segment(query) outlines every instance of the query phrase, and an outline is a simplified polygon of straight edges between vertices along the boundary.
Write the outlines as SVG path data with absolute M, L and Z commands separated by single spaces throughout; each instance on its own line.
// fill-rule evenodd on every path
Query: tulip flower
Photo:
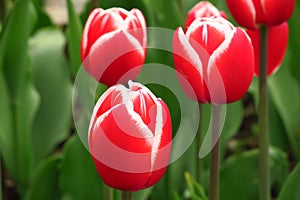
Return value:
M 98 172 L 105 183 L 111 187 L 125 191 L 135 191 L 149 187 L 159 181 L 162 177 L 167 167 L 169 161 L 172 141 L 172 131 L 170 115 L 168 108 L 164 102 L 160 99 L 155 97 L 148 88 L 138 83 L 129 81 L 129 89 L 122 85 L 116 85 L 109 88 L 99 99 L 94 109 L 90 123 L 89 132 L 89 148 Z
M 270 27 L 268 31 L 268 42 L 267 63 L 268 67 L 267 68 L 267 75 L 270 75 L 277 71 L 277 70 L 282 62 L 287 48 L 288 38 L 288 24 L 285 22 L 279 25 Z M 259 76 L 259 72 L 260 48 L 260 30 L 252 30 L 248 29 L 246 32 L 250 37 L 251 38 L 254 49 L 255 57 L 255 75 Z
M 203 17 L 221 16 L 226 19 L 227 19 L 225 12 L 221 11 L 218 10 L 214 5 L 207 1 L 202 1 L 198 3 L 188 12 L 188 14 L 186 20 L 185 29 L 187 29 L 190 25 L 196 18 Z
M 105 10 L 96 7 L 90 14 L 85 25 L 83 32 L 81 44 L 81 58 L 86 72 L 100 82 L 110 86 L 118 83 L 125 82 L 136 77 L 140 71 L 145 59 L 147 43 L 146 23 L 143 14 L 137 9 L 132 9 L 131 11 L 127 11 L 121 8 L 112 8 Z
M 278 25 L 286 21 L 291 17 L 295 4 L 295 0 L 272 0 L 274 1 L 266 0 L 226 0 L 229 10 L 232 15 L 239 24 L 249 29 L 258 29 L 262 25 L 271 26 Z
M 190 84 L 197 96 L 197 101 L 204 103 L 222 104 L 229 103 L 239 100 L 246 92 L 252 80 L 254 71 L 254 53 L 250 38 L 242 29 L 234 27 L 232 24 L 222 17 L 218 16 L 219 17 L 201 18 L 196 19 L 189 27 L 185 34 L 180 27 L 175 32 L 173 39 L 174 64 L 177 72 L 182 74 Z M 191 93 L 179 76 L 179 80 L 183 88 L 188 96 L 192 97 Z

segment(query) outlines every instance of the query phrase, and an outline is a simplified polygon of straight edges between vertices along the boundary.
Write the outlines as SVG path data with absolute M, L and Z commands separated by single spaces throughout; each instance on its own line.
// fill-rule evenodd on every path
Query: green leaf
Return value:
M 220 177 L 220 197 L 225 200 L 233 200 L 237 199 L 250 200 L 257 199 L 259 178 L 258 173 L 258 150 L 251 150 L 253 151 L 244 152 L 238 155 L 234 155 L 228 158 L 221 168 Z M 279 187 L 284 181 L 287 175 L 288 171 L 288 162 L 286 153 L 285 153 L 280 150 L 275 148 L 271 148 L 269 152 L 270 152 L 270 165 L 271 169 L 272 185 Z
M 169 28 L 175 30 L 178 26 L 183 25 L 185 17 L 185 14 L 182 6 L 180 2 L 181 1 L 168 0 L 160 1 L 156 1 L 155 5 L 151 0 L 143 0 L 144 4 L 145 3 L 148 15 L 149 22 L 148 25 L 150 27 L 158 27 Z
M 277 107 L 279 113 L 282 118 L 285 127 L 287 131 L 289 141 L 295 154 L 298 159 L 300 159 L 300 125 L 299 121 L 300 109 L 300 89 L 299 85 L 292 75 L 289 73 L 288 69 L 282 66 L 278 72 L 269 78 L 269 84 L 270 94 L 276 107 Z
M 5 143 L 3 146 L 3 156 L 11 175 L 16 182 L 21 196 L 25 193 L 25 189 L 28 185 L 33 169 L 33 160 L 31 130 L 32 122 L 36 112 L 39 102 L 39 98 L 31 82 L 27 50 L 28 40 L 30 34 L 35 20 L 35 11 L 31 1 L 26 0 L 22 1 L 19 0 L 15 2 L 14 6 L 7 20 L 2 33 L 1 32 L 0 47 L 0 61 L 1 77 L 2 75 L 2 69 L 5 80 L 1 78 L 2 86 L 6 87 L 10 95 L 9 101 L 9 105 L 4 102 L 5 109 L 3 109 L 7 115 L 3 123 L 7 123 L 7 126 L 11 126 L 10 130 L 4 130 L 6 135 L 1 139 L 10 145 L 9 149 Z M 7 101 L 8 95 L 4 90 L 4 101 Z M 11 151 L 11 153 L 6 152 Z
M 28 193 L 26 197 L 27 200 L 49 200 L 60 199 L 61 195 L 61 192 L 58 186 L 59 180 L 59 164 L 61 160 L 61 156 L 55 155 L 44 160 L 39 164 L 36 170 L 36 172 L 33 178 L 31 187 L 29 188 Z
M 71 98 L 72 86 L 68 69 L 68 65 L 64 55 L 64 47 L 65 41 L 62 32 L 58 29 L 42 29 L 31 39 L 30 53 L 32 60 L 34 85 L 35 84 L 41 98 L 41 103 L 34 122 L 33 129 L 33 143 L 35 151 L 35 157 L 37 162 L 47 155 L 51 153 L 59 143 L 66 139 L 69 134 L 71 115 Z
M 143 200 L 148 200 L 153 190 L 153 187 L 151 187 L 149 188 L 135 192 L 134 195 L 134 199 Z
M 189 173 L 185 172 L 185 178 L 188 185 L 189 190 L 191 194 L 191 199 L 194 200 L 208 200 L 207 195 L 206 197 L 205 191 L 201 185 L 194 179 L 193 178 Z
M 70 57 L 70 63 L 73 75 L 74 76 L 75 76 L 78 70 L 81 65 L 80 51 L 80 47 L 82 31 L 82 25 L 79 16 L 76 14 L 72 0 L 67 0 L 68 14 L 69 22 L 68 24 L 66 34 L 67 32 L 68 49 Z
M 38 16 L 37 19 L 37 23 L 36 23 L 34 28 L 34 32 L 41 28 L 46 27 L 52 26 L 53 24 L 49 15 L 45 12 L 43 3 L 44 4 L 43 0 L 33 0 L 34 5 Z
M 4 160 L 4 163 L 11 174 L 14 175 L 17 173 L 17 168 L 15 160 L 16 156 L 14 141 L 14 137 L 12 127 L 12 115 L 10 105 L 10 101 L 9 96 L 3 74 L 2 73 L 0 69 L 0 92 L 1 96 L 0 101 L 0 111 L 1 109 L 0 116 L 0 151 Z
M 60 184 L 64 194 L 64 196 L 68 196 L 71 200 L 80 200 L 84 199 L 95 200 L 103 197 L 102 190 L 102 183 L 100 178 L 97 172 L 91 156 L 87 150 L 83 145 L 77 134 L 75 135 L 68 141 L 63 151 L 64 156 L 62 162 L 61 174 L 60 179 Z
M 32 143 L 32 127 L 34 119 L 36 115 L 37 110 L 40 101 L 39 96 L 37 92 L 31 82 L 31 78 L 27 77 L 22 93 L 20 93 L 20 100 L 16 104 L 12 106 L 13 113 L 15 140 L 17 159 L 18 176 L 17 178 L 19 190 L 21 197 L 25 192 L 25 191 L 28 186 L 33 172 L 34 166 L 34 151 Z
M 226 113 L 225 120 L 221 135 L 220 140 L 221 155 L 225 156 L 224 155 L 226 150 L 226 146 L 228 142 L 238 131 L 241 125 L 243 117 L 243 110 L 242 106 L 241 101 L 237 101 L 237 102 L 226 105 Z
M 288 134 L 286 133 L 286 129 L 281 116 L 277 107 L 274 102 L 273 96 L 271 95 L 269 99 L 269 126 L 270 140 L 270 144 L 279 148 L 286 151 L 289 151 L 290 147 L 289 141 L 288 138 Z M 257 110 L 258 106 L 259 97 L 258 90 L 258 79 L 259 78 L 255 77 L 248 91 L 252 94 L 256 108 Z
M 279 113 L 276 106 L 274 105 L 273 100 L 272 98 L 269 98 L 269 127 L 270 141 L 270 145 L 275 146 L 287 152 L 290 151 L 290 146 L 288 138 L 286 132 L 286 130 L 283 123 L 282 118 Z
M 300 163 L 298 163 L 298 164 L 290 174 L 287 179 L 282 188 L 279 195 L 278 200 L 298 200 L 300 197 Z
M 25 76 L 27 61 L 27 43 L 35 21 L 36 19 L 36 15 L 33 4 L 30 0 L 17 0 L 9 17 L 1 35 L 0 44 L 0 52 L 2 59 L 0 59 L 0 69 L 3 68 L 5 77 L 7 82 L 8 89 L 10 93 L 11 97 L 14 102 L 18 101 L 18 95 L 22 90 L 26 78 Z

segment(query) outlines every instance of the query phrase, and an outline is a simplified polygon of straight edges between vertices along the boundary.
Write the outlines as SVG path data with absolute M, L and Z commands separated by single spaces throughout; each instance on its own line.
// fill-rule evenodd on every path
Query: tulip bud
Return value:
M 249 29 L 258 29 L 260 25 L 272 26 L 281 24 L 286 21 L 291 17 L 295 4 L 295 0 L 272 0 L 274 1 L 266 0 L 226 0 L 229 10 L 232 15 L 239 24 Z
M 105 183 L 110 186 L 117 189 L 127 191 L 135 191 L 146 188 L 151 186 L 160 180 L 165 172 L 170 158 L 172 139 L 172 129 L 170 115 L 168 108 L 164 102 L 160 99 L 155 97 L 148 88 L 138 83 L 129 81 L 129 89 L 122 85 L 116 85 L 109 88 L 99 99 L 94 109 L 91 120 L 89 130 L 89 148 L 98 172 Z
M 197 101 L 204 103 L 222 104 L 229 103 L 239 100 L 246 92 L 253 78 L 254 66 L 254 53 L 250 38 L 242 29 L 234 27 L 232 24 L 222 17 L 211 17 L 209 18 L 198 18 L 191 24 L 185 34 L 181 28 L 176 29 L 173 39 L 173 48 L 174 64 L 177 72 L 183 75 L 178 77 L 181 85 L 189 97 L 193 98 L 191 92 L 197 93 Z M 192 87 L 194 91 L 189 91 L 181 77 L 185 77 Z
M 270 27 L 268 30 L 268 44 L 267 65 L 267 75 L 270 75 L 277 71 L 277 70 L 282 62 L 287 48 L 288 40 L 288 24 L 285 22 L 279 25 Z M 260 63 L 259 65 L 260 55 L 260 30 L 246 30 L 247 33 L 250 37 L 251 38 L 254 49 L 255 57 L 255 75 L 259 76 Z
M 195 19 L 201 17 L 208 17 L 217 16 L 221 16 L 226 19 L 227 19 L 225 12 L 221 11 L 218 10 L 214 5 L 207 1 L 202 1 L 198 3 L 188 12 L 188 14 L 186 19 L 185 30 L 186 30 Z
M 97 8 L 90 13 L 83 31 L 81 46 L 81 58 L 83 62 L 83 65 L 88 74 L 90 75 L 100 82 L 110 86 L 122 82 L 126 82 L 130 79 L 134 79 L 138 75 L 145 60 L 147 41 L 146 24 L 143 14 L 137 9 L 132 9 L 131 11 L 127 11 L 121 8 L 112 8 L 105 10 Z

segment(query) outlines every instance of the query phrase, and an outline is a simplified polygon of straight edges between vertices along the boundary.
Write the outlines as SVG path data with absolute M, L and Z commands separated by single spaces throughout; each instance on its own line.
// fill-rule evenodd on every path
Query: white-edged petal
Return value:
M 161 104 L 158 100 L 156 103 L 157 112 L 156 119 L 155 133 L 154 138 L 152 145 L 151 158 L 151 170 L 153 170 L 155 162 L 156 157 L 159 150 L 159 148 L 161 141 L 163 126 L 164 119 L 163 118 L 163 113 L 162 109 L 163 109 Z
M 100 8 L 97 8 L 93 10 L 92 11 L 89 15 L 85 25 L 85 28 L 83 30 L 82 39 L 81 46 L 82 44 L 82 49 L 86 50 L 87 49 L 88 39 L 88 35 L 89 29 L 96 15 L 102 12 L 104 12 L 104 10 Z M 84 53 L 85 55 L 85 52 Z
M 192 65 L 196 67 L 197 70 L 203 78 L 203 72 L 201 59 L 199 57 L 197 53 L 193 48 L 188 40 L 188 36 L 185 35 L 182 29 L 183 28 L 179 28 L 177 32 L 174 33 L 178 35 L 177 36 L 181 45 L 181 46 L 188 57 L 183 59 L 187 59 Z M 179 56 L 184 57 L 183 55 L 179 55 Z M 175 54 L 178 52 L 174 52 Z
M 109 88 L 107 90 L 98 100 L 93 110 L 90 123 L 89 125 L 89 129 L 88 134 L 90 134 L 92 126 L 94 126 L 96 119 L 96 115 L 99 109 L 102 104 L 108 97 L 110 95 L 113 93 L 120 94 L 122 99 L 123 99 L 123 102 L 126 102 L 128 97 L 126 97 L 126 93 L 128 93 L 128 89 L 124 86 L 119 84 L 120 85 L 116 85 Z M 109 112 L 110 108 L 107 112 Z M 101 114 L 104 115 L 105 113 Z

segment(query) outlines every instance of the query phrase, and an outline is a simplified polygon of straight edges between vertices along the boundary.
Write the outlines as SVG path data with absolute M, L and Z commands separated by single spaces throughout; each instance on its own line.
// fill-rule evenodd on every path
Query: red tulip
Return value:
M 226 12 L 220 11 L 213 5 L 210 2 L 206 1 L 201 1 L 192 8 L 188 13 L 185 26 L 185 29 L 187 29 L 190 25 L 196 18 L 203 17 L 221 16 L 226 19 L 228 18 L 225 13 Z
M 268 52 L 267 63 L 268 67 L 267 70 L 267 74 L 270 75 L 274 73 L 279 67 L 282 62 L 287 48 L 288 40 L 288 24 L 285 22 L 279 25 L 270 27 L 268 30 Z M 247 32 L 250 37 L 251 38 L 254 49 L 255 57 L 255 75 L 259 75 L 260 45 L 260 30 L 247 30 Z
M 169 161 L 172 141 L 172 129 L 170 116 L 168 108 L 162 100 L 154 96 L 151 91 L 141 84 L 129 81 L 129 89 L 121 85 L 116 85 L 108 89 L 99 99 L 94 109 L 89 128 L 89 147 L 98 172 L 101 177 L 106 184 L 114 188 L 126 191 L 135 191 L 149 187 L 159 181 L 162 177 L 167 167 Z
M 89 16 L 83 31 L 83 34 L 81 44 L 81 58 L 83 62 L 83 65 L 88 74 L 94 77 L 98 81 L 110 86 L 120 82 L 126 82 L 130 79 L 134 79 L 140 71 L 145 59 L 147 43 L 146 23 L 143 14 L 137 9 L 133 9 L 129 12 L 121 8 L 113 8 L 105 10 L 98 8 L 92 11 Z
M 260 25 L 264 25 L 271 26 L 278 25 L 286 21 L 291 17 L 295 4 L 295 0 L 226 0 L 228 8 L 232 15 L 239 24 L 249 29 L 258 29 Z
M 250 38 L 242 29 L 236 28 L 229 22 L 225 19 L 221 17 L 212 17 L 208 18 L 198 18 L 191 24 L 186 33 L 183 32 L 181 28 L 176 29 L 173 39 L 173 50 L 175 69 L 183 76 L 179 76 L 179 80 L 183 88 L 189 97 L 200 102 L 205 103 L 223 104 L 233 102 L 239 100 L 246 92 L 253 78 L 254 66 L 254 53 Z M 192 91 L 188 88 L 185 82 L 181 77 L 184 77 L 192 87 Z M 196 93 L 197 99 L 192 98 L 192 92 Z

